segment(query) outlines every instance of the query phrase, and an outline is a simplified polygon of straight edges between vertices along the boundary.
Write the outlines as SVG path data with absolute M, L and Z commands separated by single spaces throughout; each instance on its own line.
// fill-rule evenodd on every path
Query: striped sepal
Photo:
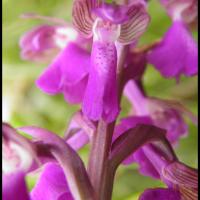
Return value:
M 150 20 L 150 17 L 144 8 L 144 5 L 140 4 L 138 5 L 132 5 L 128 11 L 129 21 L 121 25 L 121 29 L 120 36 L 118 39 L 119 42 L 124 44 L 128 44 L 133 42 L 138 39 L 138 37 L 144 33 Z
M 197 200 L 198 198 L 198 190 L 197 188 L 193 189 L 195 188 L 181 187 L 179 187 L 179 191 L 181 195 L 181 199 L 184 200 Z
M 187 166 L 183 164 L 178 162 L 175 162 L 171 164 L 164 168 L 163 173 L 164 178 L 171 182 L 175 185 L 177 185 L 182 196 L 184 200 L 196 200 L 198 196 L 198 172 L 197 170 Z
M 73 23 L 78 32 L 85 37 L 88 38 L 92 37 L 92 29 L 95 18 L 96 17 L 92 15 L 92 10 L 96 8 L 100 5 L 101 1 L 99 0 L 75 0 L 73 6 L 72 14 L 73 18 Z

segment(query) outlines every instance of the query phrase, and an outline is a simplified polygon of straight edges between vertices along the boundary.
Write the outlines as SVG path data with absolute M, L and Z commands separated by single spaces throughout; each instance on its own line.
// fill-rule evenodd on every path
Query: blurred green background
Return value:
M 62 95 L 52 96 L 48 96 L 35 87 L 34 81 L 47 65 L 33 63 L 21 60 L 19 55 L 20 51 L 18 43 L 20 36 L 36 24 L 41 24 L 41 21 L 20 19 L 19 17 L 22 13 L 33 12 L 43 15 L 47 15 L 70 20 L 71 12 L 72 0 L 3 0 L 3 117 L 5 121 L 9 122 L 15 127 L 27 125 L 35 125 L 43 127 L 53 131 L 63 136 L 72 113 L 77 110 L 77 106 L 68 105 L 64 100 Z M 175 80 L 162 78 L 158 72 L 151 66 L 148 66 L 144 79 L 145 88 L 148 94 L 156 97 L 171 98 L 179 100 L 197 115 L 197 77 L 187 78 L 183 77 L 178 85 Z M 128 167 L 121 166 L 117 173 L 114 188 L 113 200 L 132 200 L 137 199 L 139 194 L 148 187 L 164 186 L 161 182 L 140 175 L 137 171 L 137 165 L 132 165 Z M 164 9 L 160 6 L 158 1 L 151 0 L 149 4 L 149 10 L 152 20 L 147 32 L 141 38 L 140 43 L 145 44 L 161 37 L 172 23 L 165 13 Z M 188 120 L 190 135 L 182 139 L 176 151 L 180 160 L 193 167 L 197 167 L 197 128 Z M 87 146 L 80 151 L 81 156 L 86 163 L 89 147 Z M 128 103 L 123 98 L 123 111 L 122 115 L 124 116 L 128 113 L 129 109 Z M 34 184 L 34 180 L 28 178 L 28 183 L 31 188 Z M 197 34 L 195 31 L 194 36 L 197 40 Z

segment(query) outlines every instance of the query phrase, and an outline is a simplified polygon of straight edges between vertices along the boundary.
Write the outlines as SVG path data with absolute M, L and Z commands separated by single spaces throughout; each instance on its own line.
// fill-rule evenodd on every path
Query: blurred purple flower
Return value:
M 82 107 L 84 114 L 93 120 L 98 120 L 101 118 L 108 122 L 114 121 L 119 112 L 119 109 L 117 93 L 117 79 L 116 75 L 117 67 L 117 53 L 115 43 L 117 41 L 123 44 L 128 44 L 136 41 L 141 34 L 145 31 L 149 21 L 149 16 L 145 10 L 144 5 L 140 3 L 129 6 L 120 6 L 116 4 L 107 4 L 100 1 L 84 0 L 83 1 L 75 0 L 73 7 L 73 21 L 75 26 L 80 33 L 87 38 L 93 37 L 93 44 L 91 56 L 91 64 L 88 83 L 85 94 Z
M 149 116 L 152 120 L 154 125 L 164 129 L 167 130 L 167 137 L 169 141 L 173 144 L 177 143 L 180 137 L 186 136 L 188 129 L 187 125 L 183 119 L 183 115 L 184 115 L 188 116 L 196 125 L 197 121 L 197 120 L 195 116 L 188 110 L 180 104 L 176 102 L 168 100 L 169 101 L 160 99 L 145 97 L 140 90 L 136 83 L 132 80 L 127 83 L 125 87 L 124 94 L 128 99 L 130 102 L 132 106 L 133 113 L 136 115 L 143 116 Z
M 189 76 L 196 75 L 198 71 L 198 53 L 197 44 L 195 40 L 193 38 L 191 34 L 183 22 L 179 21 L 175 21 L 164 36 L 161 42 L 154 48 L 149 53 L 147 57 L 149 63 L 153 64 L 158 71 L 165 77 L 169 78 L 174 77 L 178 79 L 182 74 L 186 76 Z
M 198 1 L 196 0 L 161 0 L 161 3 L 165 8 L 167 12 L 174 22 L 175 21 L 180 20 L 184 22 L 185 24 L 189 24 L 194 22 L 197 20 L 198 12 L 197 5 L 198 7 Z
M 21 49 L 22 49 L 21 54 L 22 59 L 26 60 L 37 61 L 46 61 L 51 60 L 51 57 L 53 57 L 66 46 L 67 46 L 68 42 L 74 41 L 78 39 L 78 33 L 71 27 L 64 27 L 52 25 L 41 25 L 28 32 L 23 35 L 20 41 L 20 45 Z
M 39 62 L 44 62 L 51 61 L 53 56 L 54 58 L 60 51 L 66 47 L 69 42 L 76 42 L 81 46 L 85 46 L 87 45 L 89 41 L 81 37 L 80 36 L 76 30 L 72 27 L 72 25 L 64 21 L 64 20 L 46 16 L 42 16 L 35 14 L 25 14 L 21 17 L 31 19 L 38 19 L 52 23 L 52 25 L 50 25 L 46 24 L 35 27 L 31 30 L 27 32 L 20 38 L 20 42 L 21 54 L 22 59 L 27 60 Z
M 151 124 L 159 127 L 167 131 L 166 137 L 170 141 L 172 145 L 177 145 L 180 137 L 185 136 L 188 132 L 188 128 L 183 118 L 183 114 L 187 116 L 193 121 L 193 123 L 197 124 L 197 120 L 195 116 L 188 110 L 180 104 L 176 102 L 168 100 L 164 100 L 153 98 L 149 98 L 144 96 L 135 82 L 136 81 L 131 80 L 133 81 L 129 81 L 125 87 L 124 94 L 129 100 L 132 105 L 132 109 L 135 116 L 129 117 L 122 120 L 120 124 L 116 127 L 115 131 L 115 135 L 121 135 L 125 131 L 136 126 L 136 124 Z M 137 162 L 139 165 L 140 174 L 141 173 L 144 175 L 150 176 L 154 178 L 160 178 L 160 176 L 153 166 L 144 152 L 143 148 L 141 148 L 124 161 L 124 164 L 130 164 L 133 162 Z

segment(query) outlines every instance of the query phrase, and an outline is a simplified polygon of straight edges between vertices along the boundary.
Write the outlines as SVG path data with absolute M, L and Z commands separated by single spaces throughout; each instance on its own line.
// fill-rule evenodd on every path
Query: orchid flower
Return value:
M 28 32 L 24 34 L 20 41 L 20 46 L 22 50 L 21 54 L 23 59 L 27 60 L 25 59 L 36 61 L 44 61 L 48 59 L 52 62 L 44 71 L 36 81 L 36 85 L 44 92 L 48 94 L 53 95 L 60 93 L 63 93 L 66 101 L 73 104 L 81 102 L 83 97 L 88 78 L 89 63 L 90 57 L 89 51 L 90 41 L 80 36 L 80 34 L 68 23 L 61 19 L 37 15 L 38 14 L 26 14 L 22 17 L 30 19 L 40 19 L 54 24 L 52 25 L 43 25 L 39 26 Z M 52 56 L 56 58 L 52 59 Z
M 93 37 L 93 43 L 91 55 L 91 64 L 89 74 L 89 78 L 84 97 L 82 107 L 83 113 L 93 120 L 96 121 L 102 118 L 108 122 L 114 121 L 119 112 L 119 106 L 117 92 L 117 58 L 120 55 L 117 55 L 116 42 L 123 44 L 130 44 L 137 40 L 141 34 L 145 31 L 149 21 L 149 17 L 145 10 L 144 5 L 140 3 L 129 5 L 131 6 L 122 6 L 114 4 L 108 4 L 100 1 L 86 0 L 75 0 L 73 7 L 73 20 L 75 27 L 81 34 L 87 38 Z
M 187 24 L 193 22 L 197 17 L 197 0 L 190 0 L 186 1 L 182 0 L 163 0 L 161 1 L 167 10 L 173 21 L 172 25 L 166 33 L 159 44 L 149 52 L 148 57 L 148 62 L 153 65 L 154 65 L 157 70 L 165 77 L 169 78 L 174 77 L 178 79 L 182 74 L 186 76 L 191 76 L 196 75 L 198 70 L 197 47 L 197 42 L 193 38 L 191 34 L 188 29 Z
M 145 145 L 141 147 L 124 161 L 125 164 L 130 164 L 130 162 L 134 160 L 140 164 L 140 171 L 143 175 L 150 176 L 154 178 L 158 178 L 162 180 L 168 187 L 168 189 L 161 188 L 157 189 L 148 189 L 141 195 L 140 200 L 145 200 L 150 199 L 154 200 L 168 199 L 172 200 L 189 199 L 197 199 L 198 185 L 198 172 L 194 169 L 187 166 L 180 162 L 174 154 L 172 154 L 173 159 L 169 160 L 165 158 L 166 152 L 166 148 L 160 148 L 160 145 L 155 143 Z M 146 117 L 130 117 L 122 120 L 120 124 L 116 128 L 113 140 L 117 140 L 117 138 L 123 137 L 124 133 L 134 127 L 140 124 L 151 124 L 152 122 L 150 118 Z M 133 140 L 132 143 L 136 143 Z
M 50 57 L 54 57 L 61 51 L 66 47 L 69 42 L 76 41 L 81 46 L 85 46 L 89 41 L 86 40 L 79 35 L 77 31 L 73 28 L 71 24 L 64 21 L 64 20 L 51 17 L 43 16 L 31 13 L 27 13 L 22 16 L 23 18 L 28 19 L 39 19 L 43 21 L 46 21 L 52 24 L 46 24 L 40 25 L 27 32 L 22 36 L 20 40 L 21 56 L 22 59 L 37 62 L 46 62 L 52 58 Z
M 165 100 L 158 99 L 149 97 L 145 97 L 140 90 L 135 81 L 131 80 L 132 81 L 129 81 L 125 87 L 124 94 L 128 99 L 130 102 L 132 106 L 132 112 L 137 115 L 140 116 L 149 116 L 152 120 L 154 125 L 167 130 L 167 137 L 171 142 L 175 144 L 178 140 L 179 138 L 187 135 L 187 126 L 183 118 L 183 116 L 187 116 L 194 124 L 197 124 L 197 119 L 195 115 L 190 111 L 179 103 L 175 101 Z
M 133 112 L 136 116 L 131 116 L 122 120 L 121 122 L 116 128 L 114 136 L 120 135 L 126 130 L 133 127 L 138 123 L 147 124 L 152 124 L 157 126 L 166 130 L 167 132 L 166 136 L 173 146 L 177 145 L 180 137 L 186 136 L 188 132 L 187 126 L 183 119 L 183 114 L 190 118 L 194 124 L 197 124 L 197 120 L 195 116 L 188 110 L 180 104 L 173 101 L 161 100 L 154 98 L 149 98 L 144 96 L 140 90 L 135 82 L 132 80 L 127 83 L 125 87 L 124 94 L 129 100 L 133 107 Z M 149 161 L 142 148 L 130 156 L 124 162 L 124 164 L 130 164 L 133 162 L 137 162 L 140 168 L 139 169 L 142 174 L 150 176 L 154 178 L 158 178 L 160 177 L 152 165 Z

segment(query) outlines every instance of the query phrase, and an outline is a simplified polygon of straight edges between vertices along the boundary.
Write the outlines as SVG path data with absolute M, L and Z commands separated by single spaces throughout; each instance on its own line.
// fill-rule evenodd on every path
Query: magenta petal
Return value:
M 66 101 L 73 104 L 79 103 L 83 100 L 85 89 L 86 91 L 86 88 L 88 80 L 88 76 L 87 74 L 84 78 L 75 83 L 69 84 L 71 83 L 67 84 L 64 84 L 62 88 L 62 93 L 63 91 L 65 101 Z
M 61 72 L 60 68 L 56 65 L 52 64 L 54 65 L 50 65 L 50 67 L 48 67 L 36 81 L 37 86 L 43 91 L 51 95 L 57 94 L 57 93 L 61 92 L 61 82 L 60 84 L 61 78 Z
M 78 103 L 82 100 L 85 88 L 87 82 L 86 77 L 87 76 L 90 63 L 90 56 L 88 52 L 80 47 L 73 43 L 69 43 L 65 49 L 58 55 L 54 61 L 43 73 L 36 82 L 37 86 L 43 91 L 49 94 L 63 93 L 65 97 L 65 100 L 71 103 Z
M 178 192 L 173 189 L 167 188 L 169 189 L 160 188 L 156 188 L 158 189 L 148 189 L 143 192 L 139 199 L 140 200 L 181 200 L 181 198 L 179 192 Z
M 30 200 L 29 195 L 27 191 L 25 180 L 25 174 L 22 172 L 16 172 L 14 173 L 3 175 L 3 188 L 2 199 L 5 200 Z
M 68 198 L 65 199 L 68 200 L 73 200 L 73 199 L 70 193 L 67 183 L 64 173 L 62 169 L 58 164 L 53 163 L 49 163 L 45 165 L 44 169 L 41 174 L 38 181 L 35 186 L 31 192 L 31 199 L 34 200 L 57 200 L 61 198 L 62 200 L 61 196 L 63 195 Z
M 156 68 L 164 77 L 169 77 L 167 78 L 173 77 L 177 78 L 182 74 L 189 76 L 197 74 L 198 67 L 197 52 L 197 45 L 191 34 L 189 32 L 186 27 L 183 23 L 179 21 L 175 21 L 165 35 L 161 43 L 156 47 L 149 53 L 148 58 L 149 63 L 153 64 Z
M 82 105 L 83 113 L 89 118 L 95 121 L 101 118 L 108 122 L 114 121 L 119 112 L 119 107 L 118 103 L 117 90 L 116 71 L 117 63 L 117 54 L 116 49 L 114 44 L 110 43 L 96 42 L 93 43 L 91 59 L 91 66 L 88 83 L 85 94 L 83 102 L 83 107 Z

